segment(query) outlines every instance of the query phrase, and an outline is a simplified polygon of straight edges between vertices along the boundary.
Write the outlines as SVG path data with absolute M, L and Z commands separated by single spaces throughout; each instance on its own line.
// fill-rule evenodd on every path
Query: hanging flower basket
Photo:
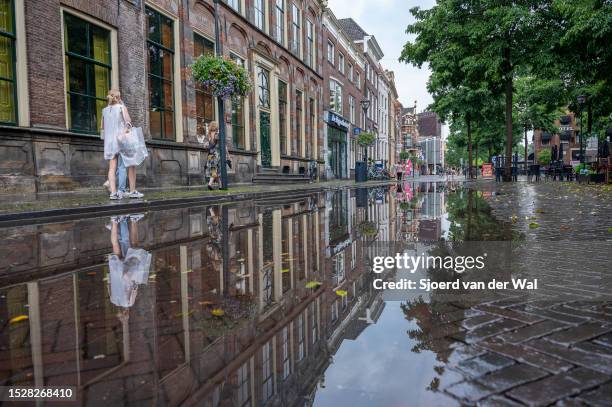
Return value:
M 191 66 L 192 74 L 195 80 L 200 83 L 211 93 L 216 97 L 229 98 L 248 95 L 252 87 L 248 72 L 245 68 L 228 58 L 209 55 L 201 55 Z

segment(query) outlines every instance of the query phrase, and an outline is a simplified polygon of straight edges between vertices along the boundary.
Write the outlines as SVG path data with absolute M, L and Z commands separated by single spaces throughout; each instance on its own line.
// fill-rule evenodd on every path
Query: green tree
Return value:
M 407 32 L 416 35 L 416 39 L 407 43 L 404 47 L 400 60 L 420 66 L 424 63 L 428 63 L 436 80 L 451 88 L 447 93 L 452 93 L 461 88 L 476 91 L 483 88 L 494 94 L 504 95 L 506 157 L 505 180 L 511 180 L 511 168 L 513 140 L 513 106 L 514 80 L 520 70 L 538 60 L 546 36 L 541 33 L 541 13 L 547 0 L 515 0 L 502 2 L 495 0 L 438 0 L 437 4 L 429 10 L 414 8 L 410 11 L 417 21 L 408 26 Z M 466 124 L 471 138 L 472 112 L 466 113 Z M 453 102 L 456 111 L 462 109 Z
M 527 133 L 531 130 L 539 129 L 552 132 L 557 130 L 554 122 L 560 112 L 561 103 L 563 100 L 563 85 L 560 79 L 542 79 L 531 75 L 529 76 L 521 76 L 515 80 L 516 97 L 514 103 L 515 119 L 518 125 L 523 128 L 524 136 L 524 147 L 525 169 L 527 171 L 528 144 Z

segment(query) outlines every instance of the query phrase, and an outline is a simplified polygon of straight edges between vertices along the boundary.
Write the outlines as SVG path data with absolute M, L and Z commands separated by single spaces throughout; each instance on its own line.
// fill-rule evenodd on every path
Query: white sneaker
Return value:
M 119 194 L 121 193 L 111 193 L 109 197 L 110 200 L 119 200 L 123 197 Z
M 127 193 L 126 196 L 131 199 L 136 199 L 143 198 L 144 196 L 144 195 L 136 190 Z

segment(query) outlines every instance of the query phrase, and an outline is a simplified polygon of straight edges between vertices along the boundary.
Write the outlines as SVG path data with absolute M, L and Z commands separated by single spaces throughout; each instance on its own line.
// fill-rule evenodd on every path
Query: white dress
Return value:
M 104 156 L 105 160 L 112 160 L 119 152 L 119 148 L 118 137 L 125 133 L 125 124 L 122 111 L 124 107 L 123 104 L 116 104 L 114 105 L 109 105 L 102 110 L 103 124 L 102 138 L 104 139 Z

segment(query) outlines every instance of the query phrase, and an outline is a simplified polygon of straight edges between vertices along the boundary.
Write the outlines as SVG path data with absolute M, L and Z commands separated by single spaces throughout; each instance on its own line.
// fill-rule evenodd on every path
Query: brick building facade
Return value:
M 361 107 L 359 103 L 363 100 L 362 82 L 363 84 L 365 62 L 362 53 L 358 50 L 342 28 L 332 11 L 327 8 L 323 20 L 323 46 L 326 51 L 323 63 L 323 75 L 326 81 L 323 91 L 324 109 L 324 143 L 326 154 L 326 178 L 349 178 L 354 170 L 358 151 L 356 129 L 362 127 Z
M 568 112 L 561 116 L 554 122 L 555 126 L 559 129 L 559 133 L 552 133 L 538 129 L 534 130 L 533 137 L 535 160 L 537 164 L 539 153 L 545 149 L 550 149 L 555 145 L 562 156 L 557 159 L 568 165 L 573 161 L 575 162 L 580 160 L 579 127 L 576 122 L 576 118 L 573 113 Z M 583 140 L 583 144 L 586 152 L 587 148 L 587 143 Z M 591 151 L 591 156 L 596 156 L 596 151 Z M 534 156 L 530 155 L 528 160 L 533 160 Z M 586 156 L 590 156 L 587 152 Z
M 215 52 L 214 1 L 152 0 L 89 1 L 79 0 L 13 0 L 5 12 L 16 21 L 11 46 L 16 50 L 13 60 L 15 96 L 1 114 L 0 157 L 4 163 L 0 177 L 6 191 L 32 192 L 97 187 L 105 181 L 107 164 L 102 157 L 103 144 L 99 137 L 100 111 L 109 88 L 119 88 L 136 126 L 143 126 L 151 155 L 138 171 L 139 182 L 147 186 L 203 184 L 206 149 L 196 141 L 196 134 L 202 134 L 206 123 L 218 118 L 213 98 L 195 84 L 188 68 L 199 54 Z M 244 101 L 226 102 L 226 116 L 220 120 L 226 123 L 228 145 L 236 163 L 230 173 L 230 182 L 250 182 L 260 175 L 304 174 L 308 162 L 322 158 L 321 127 L 317 118 L 321 116 L 321 24 L 322 6 L 318 0 L 275 1 L 238 0 L 219 3 L 223 54 L 243 64 L 251 74 L 254 90 Z

